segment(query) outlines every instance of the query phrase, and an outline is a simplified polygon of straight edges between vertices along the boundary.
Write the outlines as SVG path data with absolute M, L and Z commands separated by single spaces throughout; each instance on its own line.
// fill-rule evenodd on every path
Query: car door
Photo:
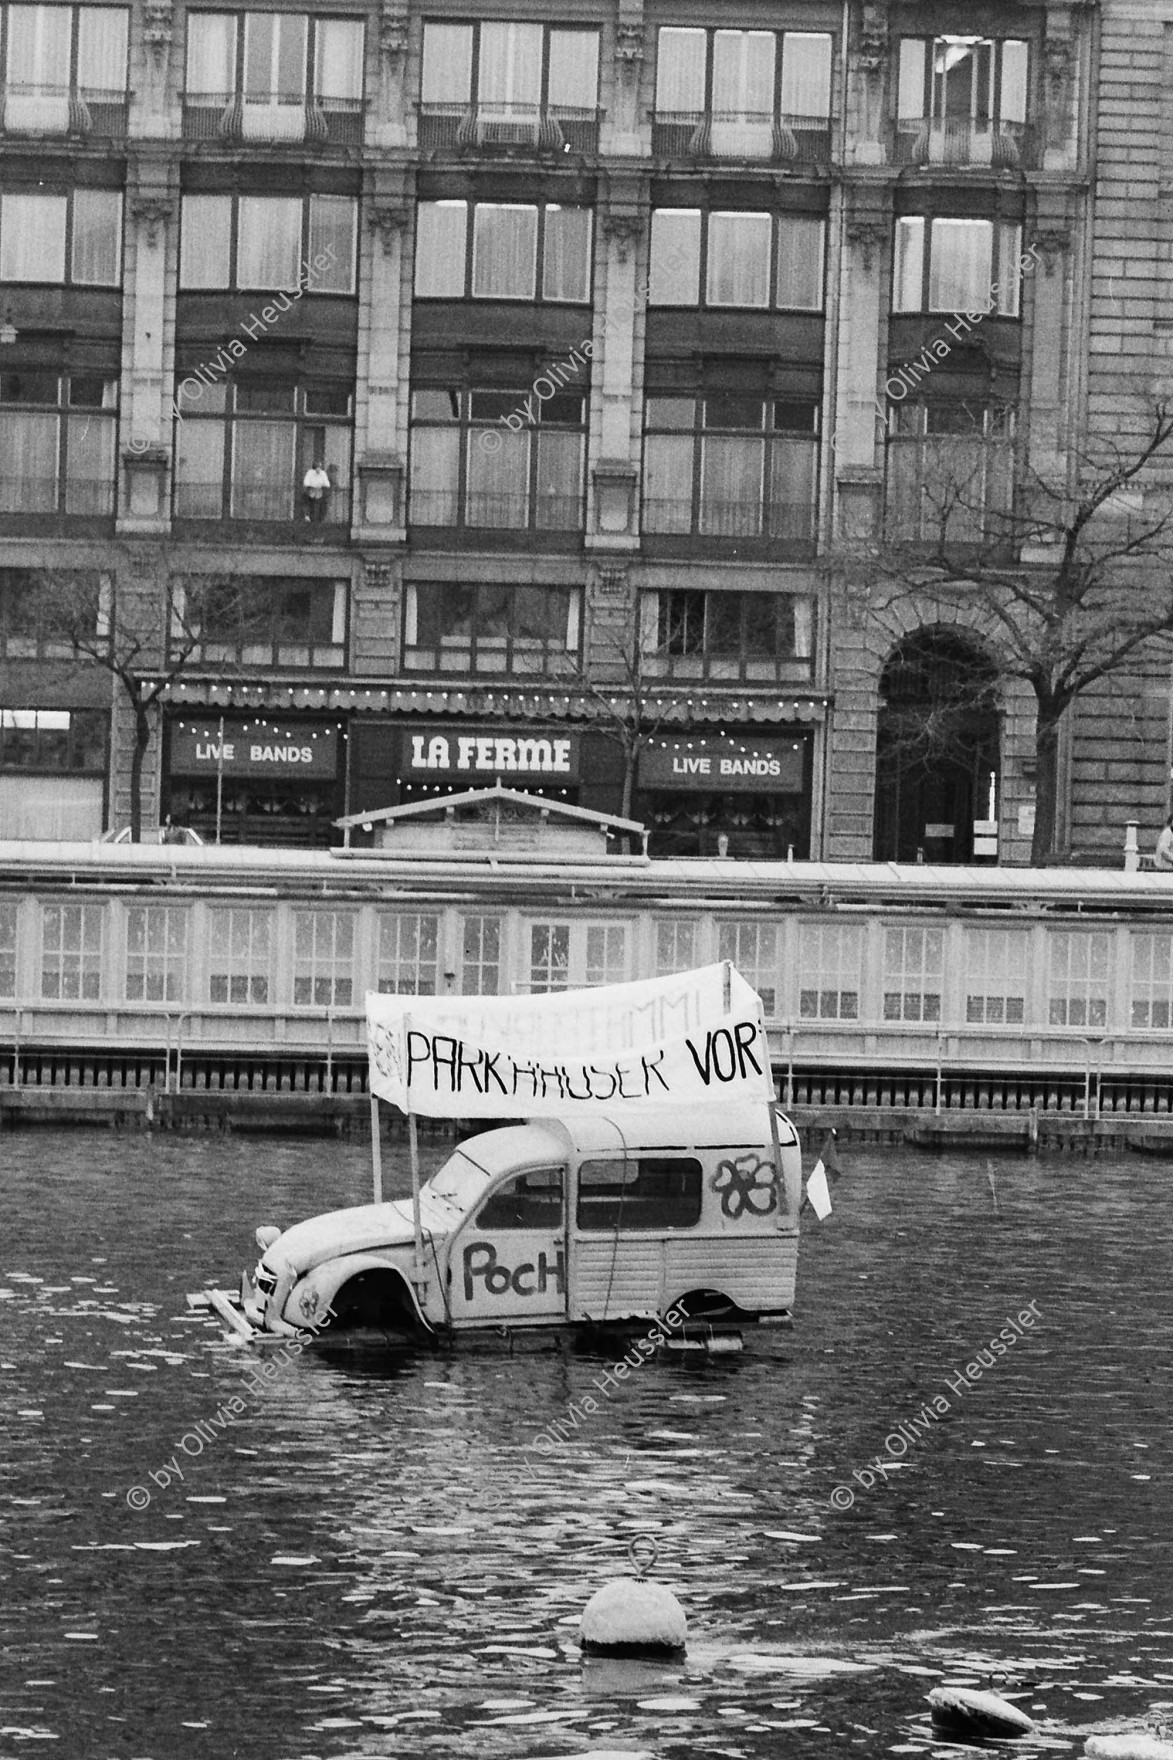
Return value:
M 449 1248 L 448 1289 L 453 1324 L 552 1324 L 566 1315 L 565 1166 L 548 1165 L 510 1174 L 498 1183 L 454 1237 Z

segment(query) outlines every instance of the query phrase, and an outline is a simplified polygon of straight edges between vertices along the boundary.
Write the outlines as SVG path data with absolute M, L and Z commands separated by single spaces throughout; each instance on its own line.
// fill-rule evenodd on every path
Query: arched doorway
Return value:
M 999 720 L 995 691 L 997 673 L 981 649 L 958 632 L 941 628 L 921 629 L 905 639 L 889 658 L 881 678 L 877 744 L 874 838 L 874 859 L 937 864 L 996 861 L 999 778 Z

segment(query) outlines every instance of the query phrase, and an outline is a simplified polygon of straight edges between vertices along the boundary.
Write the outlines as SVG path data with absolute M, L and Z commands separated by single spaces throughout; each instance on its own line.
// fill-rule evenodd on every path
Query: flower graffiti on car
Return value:
M 751 1151 L 738 1157 L 720 1162 L 711 1183 L 711 1189 L 721 1195 L 722 1213 L 733 1220 L 748 1212 L 757 1216 L 765 1216 L 777 1209 L 777 1174 L 772 1162 Z

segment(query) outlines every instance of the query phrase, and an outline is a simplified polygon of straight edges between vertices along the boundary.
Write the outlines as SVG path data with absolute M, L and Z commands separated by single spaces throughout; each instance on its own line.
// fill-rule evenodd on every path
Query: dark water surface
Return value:
M 252 1227 L 367 1198 L 369 1172 L 362 1146 L 29 1131 L 0 1137 L 0 1419 L 3 1423 L 0 1548 L 0 1755 L 281 1760 L 351 1756 L 573 1756 L 621 1750 L 663 1757 L 945 1753 L 930 1733 L 923 1695 L 941 1677 L 978 1683 L 992 1670 L 1040 1724 L 1018 1753 L 1082 1753 L 1084 1735 L 1173 1711 L 1173 1496 L 1169 1487 L 1170 1292 L 1167 1169 L 1153 1161 L 1003 1160 L 968 1159 L 853 1152 L 829 1223 L 804 1222 L 796 1329 L 755 1338 L 738 1360 L 653 1362 L 608 1392 L 592 1386 L 605 1361 L 559 1354 L 422 1356 L 399 1364 L 305 1355 L 250 1394 L 253 1354 L 228 1342 L 219 1323 L 187 1312 L 184 1296 L 253 1262 Z M 575 1642 L 579 1612 L 594 1588 L 624 1569 L 631 1535 L 656 1535 L 659 1575 L 677 1589 L 691 1620 L 688 1660 L 679 1668 L 582 1663 Z M 957 1380 L 1007 1321 L 1034 1302 L 1040 1319 L 969 1385 Z M 534 1436 L 588 1393 L 600 1408 L 556 1455 Z M 212 1421 L 235 1394 L 245 1405 L 222 1433 Z

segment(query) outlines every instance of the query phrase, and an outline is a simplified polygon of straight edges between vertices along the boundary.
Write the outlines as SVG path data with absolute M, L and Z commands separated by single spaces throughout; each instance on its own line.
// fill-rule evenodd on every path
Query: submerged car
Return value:
M 420 1191 L 418 1242 L 411 1198 L 319 1214 L 284 1231 L 257 1230 L 263 1250 L 244 1309 L 253 1325 L 273 1335 L 369 1328 L 406 1338 L 554 1328 L 600 1329 L 666 1320 L 682 1340 L 736 1334 L 745 1324 L 788 1319 L 794 1302 L 801 1181 L 800 1146 L 791 1122 L 764 1102 L 593 1113 L 490 1129 L 463 1142 Z

